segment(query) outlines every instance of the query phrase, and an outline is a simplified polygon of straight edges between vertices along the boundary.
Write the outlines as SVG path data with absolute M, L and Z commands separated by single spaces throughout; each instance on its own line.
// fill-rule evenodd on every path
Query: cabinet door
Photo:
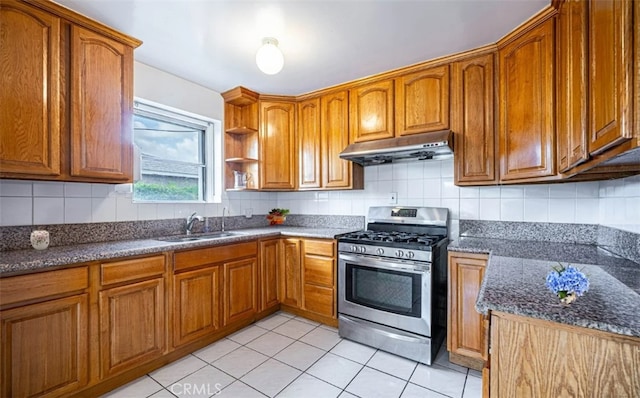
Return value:
M 60 82 L 61 69 L 60 60 L 60 19 L 23 2 L 13 1 L 3 1 L 0 7 L 0 94 L 0 168 L 2 174 L 9 173 L 56 176 L 60 174 L 61 159 Z
M 132 116 L 133 78 L 133 48 L 78 26 L 71 26 L 71 170 L 71 176 L 91 178 L 97 180 L 128 182 L 132 181 L 132 129 L 131 120 Z
M 449 65 L 444 65 L 405 75 L 396 79 L 396 135 L 398 136 L 449 129 Z
M 362 166 L 357 165 L 352 162 L 341 159 L 339 155 L 346 147 L 349 143 L 349 116 L 348 93 L 347 90 L 325 95 L 321 99 L 322 121 L 321 120 L 323 168 L 323 186 L 326 188 L 346 188 L 358 186 L 357 182 L 352 180 L 355 178 L 354 169 L 361 174 Z
M 219 267 L 215 266 L 199 270 L 181 273 L 174 276 L 174 332 L 173 339 L 175 347 L 196 340 L 217 330 L 219 326 L 220 284 Z
M 264 310 L 274 306 L 278 305 L 278 264 L 280 257 L 280 239 L 272 239 L 274 240 L 262 241 L 260 243 L 260 311 Z
M 258 308 L 257 299 L 257 262 L 255 258 L 249 258 L 224 264 L 224 317 L 223 326 L 238 321 L 252 318 L 255 314 Z
M 0 312 L 2 381 L 0 395 L 4 397 L 58 396 L 71 393 L 87 384 L 89 360 L 88 337 L 88 294 L 82 294 L 69 297 L 16 308 Z
M 298 132 L 299 164 L 299 189 L 314 188 L 320 188 L 322 175 L 321 140 L 320 105 L 320 98 L 312 98 L 298 104 Z
M 559 171 L 564 172 L 588 159 L 587 128 L 587 19 L 588 3 L 582 0 L 570 0 L 562 3 L 559 12 L 557 28 L 557 39 L 558 47 L 556 52 L 558 68 L 557 89 L 558 104 L 562 105 L 558 108 L 557 128 L 557 158 Z
M 499 50 L 499 82 L 500 90 L 499 101 L 500 177 L 502 181 L 551 176 L 555 175 L 555 157 L 554 124 L 555 115 L 554 92 L 554 19 L 550 19 L 519 37 Z
M 294 135 L 295 121 L 295 104 L 287 102 L 260 102 L 260 109 L 260 189 L 296 189 L 296 171 L 295 154 L 296 148 Z
M 451 354 L 450 359 L 465 366 L 480 370 L 486 357 L 487 348 L 485 344 L 485 329 L 482 315 L 476 311 L 475 304 L 484 275 L 487 262 L 487 255 L 463 255 L 449 255 L 449 311 L 447 333 L 447 348 Z
M 361 142 L 394 137 L 394 84 L 393 80 L 387 80 L 366 85 L 349 90 L 349 108 L 350 142 Z
M 495 140 L 494 105 L 494 54 L 489 54 L 454 63 L 452 67 L 452 106 L 451 111 L 452 119 L 451 123 L 454 134 L 455 154 L 455 182 L 459 185 L 467 185 L 490 184 L 496 182 Z
M 165 309 L 164 278 L 150 280 L 101 291 L 99 295 L 100 325 L 101 334 L 100 339 L 101 377 L 106 377 L 134 367 L 162 355 L 165 350 Z
M 632 137 L 632 66 L 632 27 L 638 28 L 638 21 L 632 22 L 632 14 L 633 1 L 605 0 L 589 2 L 589 111 L 589 153 L 597 154 Z
M 280 303 L 298 308 L 301 307 L 301 266 L 300 259 L 301 255 L 300 248 L 300 241 L 297 239 L 282 239 L 282 248 L 281 252 L 282 258 L 280 262 Z

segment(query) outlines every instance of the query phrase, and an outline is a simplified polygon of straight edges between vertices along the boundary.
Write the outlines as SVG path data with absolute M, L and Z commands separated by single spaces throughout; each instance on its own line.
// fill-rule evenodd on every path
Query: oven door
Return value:
M 346 253 L 339 253 L 338 286 L 338 312 L 344 314 L 425 336 L 431 336 L 431 272 L 429 264 L 409 261 L 396 261 L 392 259 L 382 260 L 376 257 Z

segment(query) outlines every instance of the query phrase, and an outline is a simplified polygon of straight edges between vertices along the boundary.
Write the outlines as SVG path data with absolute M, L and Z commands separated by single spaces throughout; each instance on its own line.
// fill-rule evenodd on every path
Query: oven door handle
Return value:
M 422 274 L 426 272 L 430 272 L 430 268 L 429 265 L 408 264 L 390 261 L 382 261 L 367 256 L 339 253 L 339 260 L 343 260 L 348 261 L 357 265 L 365 266 L 382 269 L 396 271 L 405 271 L 418 274 Z

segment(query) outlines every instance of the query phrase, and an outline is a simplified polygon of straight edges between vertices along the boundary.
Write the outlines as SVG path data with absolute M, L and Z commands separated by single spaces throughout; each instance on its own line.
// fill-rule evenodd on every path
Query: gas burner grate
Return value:
M 414 244 L 418 246 L 423 245 L 431 245 L 443 237 L 439 236 L 435 236 L 427 234 L 411 232 L 382 231 L 374 231 L 367 230 L 351 233 L 346 235 L 342 238 L 365 242 L 390 242 Z

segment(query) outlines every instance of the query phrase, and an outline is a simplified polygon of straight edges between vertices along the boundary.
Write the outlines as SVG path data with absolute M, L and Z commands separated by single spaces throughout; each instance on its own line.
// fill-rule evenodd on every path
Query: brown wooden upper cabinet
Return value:
M 295 133 L 295 101 L 260 101 L 260 188 L 270 190 L 291 190 L 296 188 L 297 175 Z
M 443 65 L 404 75 L 395 80 L 395 135 L 398 136 L 449 129 L 449 65 Z
M 133 87 L 133 49 L 142 42 L 118 33 L 52 2 L 38 2 L 34 5 L 19 1 L 3 0 L 0 4 L 0 61 L 5 66 L 0 76 L 0 177 L 30 179 L 121 183 L 132 181 L 132 156 L 131 127 Z
M 594 155 L 632 138 L 633 108 L 633 92 L 632 87 L 633 71 L 632 38 L 633 32 L 632 13 L 633 1 L 605 0 L 601 1 L 590 1 L 588 5 L 589 71 L 589 105 L 588 109 L 589 131 L 589 153 Z M 637 31 L 639 22 L 635 20 L 635 28 Z M 637 57 L 635 62 L 640 62 Z
M 455 184 L 460 185 L 478 185 L 495 184 L 497 180 L 495 151 L 495 103 L 494 54 L 490 53 L 465 60 L 452 63 L 451 93 L 451 128 L 454 133 L 455 157 Z
M 555 60 L 554 55 L 555 43 L 554 39 L 555 17 L 525 29 L 507 38 L 499 47 L 499 138 L 500 180 L 505 182 L 556 176 L 555 160 L 555 103 L 554 98 Z
M 321 121 L 320 98 L 311 98 L 297 104 L 298 110 L 298 128 L 297 132 L 299 156 L 299 183 L 298 185 L 300 189 L 316 189 L 322 187 L 322 168 L 321 145 L 322 141 L 321 134 Z
M 349 113 L 350 143 L 381 139 L 394 137 L 394 80 L 384 80 L 349 89 Z
M 587 128 L 587 17 L 588 3 L 582 0 L 570 0 L 565 2 L 560 6 L 557 26 L 557 65 L 558 69 L 557 88 L 558 109 L 557 120 L 557 158 L 559 171 L 564 172 L 588 159 Z
M 298 188 L 302 190 L 311 189 L 328 189 L 363 188 L 363 174 L 362 167 L 351 162 L 340 159 L 339 155 L 349 143 L 349 124 L 348 91 L 344 90 L 334 93 L 326 94 L 318 98 L 312 98 L 304 100 L 298 103 L 298 129 L 299 183 Z
M 60 119 L 61 103 L 60 82 L 63 76 L 60 63 L 61 41 L 61 18 L 19 1 L 3 1 L 0 5 L 0 61 L 3 66 L 0 75 L 0 163 L 1 176 L 9 173 L 19 175 L 59 176 L 61 172 L 61 123 Z
M 117 41 L 77 26 L 71 26 L 71 41 L 72 62 L 71 71 L 71 131 L 71 176 L 120 181 L 132 181 L 132 127 L 131 123 L 133 92 L 133 48 Z
M 325 189 L 342 189 L 346 188 L 359 189 L 364 188 L 364 174 L 362 166 L 339 158 L 339 155 L 349 143 L 349 103 L 348 92 L 345 90 L 321 96 L 321 124 L 322 146 L 322 184 Z

